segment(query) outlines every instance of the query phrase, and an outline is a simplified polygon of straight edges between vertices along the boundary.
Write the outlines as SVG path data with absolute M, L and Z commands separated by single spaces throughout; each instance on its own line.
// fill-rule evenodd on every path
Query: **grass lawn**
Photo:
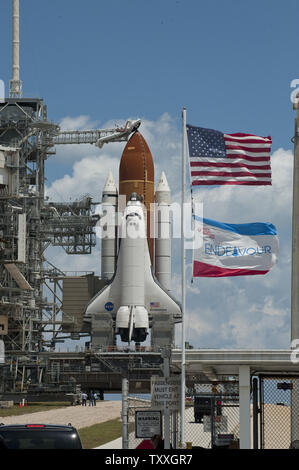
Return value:
M 79 429 L 78 430 L 82 444 L 84 449 L 90 449 L 94 448 L 121 437 L 122 433 L 122 424 L 120 419 L 115 419 L 102 423 L 96 424 L 92 426 Z
M 118 438 L 122 436 L 122 424 L 120 418 L 116 419 L 97 424 L 92 426 L 79 429 L 78 430 L 82 444 L 84 449 L 92 449 L 99 446 L 103 445 Z M 129 432 L 132 432 L 134 429 L 134 423 L 129 423 Z
M 15 416 L 42 411 L 48 411 L 53 409 L 57 409 L 57 408 L 70 406 L 70 402 L 48 402 L 46 403 L 28 403 L 26 407 L 24 407 L 20 408 L 19 405 L 14 405 L 13 407 L 5 409 L 0 408 L 0 416 L 3 417 L 11 416 Z

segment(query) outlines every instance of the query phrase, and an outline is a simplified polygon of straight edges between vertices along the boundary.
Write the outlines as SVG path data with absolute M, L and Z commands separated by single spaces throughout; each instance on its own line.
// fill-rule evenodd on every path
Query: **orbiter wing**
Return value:
M 174 317 L 180 319 L 182 312 L 180 303 L 173 298 L 172 295 L 163 288 L 153 274 L 150 261 L 149 252 L 147 248 L 145 255 L 145 271 L 144 275 L 145 287 L 145 306 L 150 316 L 156 313 L 166 313 L 174 315 Z M 117 267 L 116 272 L 109 284 L 96 294 L 86 307 L 85 316 L 88 317 L 93 314 L 100 313 L 109 312 L 116 315 L 117 311 L 120 306 L 120 289 L 121 283 L 119 265 Z M 118 265 L 121 259 L 121 251 L 121 246 L 118 258 Z M 147 244 L 147 240 L 145 240 L 145 244 Z

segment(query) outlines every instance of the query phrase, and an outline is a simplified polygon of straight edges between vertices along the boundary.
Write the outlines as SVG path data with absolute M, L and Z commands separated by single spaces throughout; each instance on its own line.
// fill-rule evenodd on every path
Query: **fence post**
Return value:
M 128 381 L 125 377 L 122 380 L 122 447 L 123 449 L 127 449 L 129 448 L 128 429 Z
M 253 389 L 253 447 L 254 449 L 258 449 L 258 411 L 259 413 L 258 406 L 258 380 L 257 378 L 253 378 L 253 383 L 252 381 Z
M 250 414 L 250 367 L 247 365 L 239 366 L 239 395 L 240 417 L 240 449 L 251 449 L 251 437 Z
M 259 402 L 260 410 L 260 448 L 263 449 L 265 448 L 264 435 L 264 386 L 265 384 L 264 379 L 263 377 L 259 377 L 259 382 L 260 398 Z
M 164 448 L 166 449 L 170 449 L 170 411 L 168 405 L 166 404 L 164 408 Z M 170 362 L 171 350 L 166 348 L 163 351 L 163 372 L 164 378 L 169 378 L 170 374 Z
M 177 447 L 177 412 L 175 411 L 173 411 L 172 418 L 172 445 L 173 449 L 176 449 Z

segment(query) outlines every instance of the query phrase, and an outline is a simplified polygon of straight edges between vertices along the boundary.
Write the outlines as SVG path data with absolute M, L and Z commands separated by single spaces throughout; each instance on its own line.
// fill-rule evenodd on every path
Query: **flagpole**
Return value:
M 185 302 L 186 292 L 186 283 L 185 276 L 186 278 L 185 265 L 185 248 L 184 225 L 184 214 L 185 198 L 186 176 L 186 109 L 184 106 L 182 114 L 182 197 L 181 199 L 182 203 L 181 212 L 181 259 L 182 281 L 182 340 L 181 338 L 182 346 L 181 369 L 181 444 L 184 448 L 185 444 L 185 435 L 184 431 L 185 419 L 185 308 L 186 300 Z
M 191 167 L 190 162 L 188 159 L 189 178 L 190 186 L 191 206 L 191 227 L 193 234 L 193 244 L 197 243 L 196 242 L 195 227 L 195 211 L 194 206 L 193 189 L 192 182 Z M 193 282 L 193 275 L 194 255 L 194 247 L 193 245 L 192 254 L 192 264 L 191 281 L 191 285 Z M 186 142 L 187 147 L 189 153 L 189 147 Z

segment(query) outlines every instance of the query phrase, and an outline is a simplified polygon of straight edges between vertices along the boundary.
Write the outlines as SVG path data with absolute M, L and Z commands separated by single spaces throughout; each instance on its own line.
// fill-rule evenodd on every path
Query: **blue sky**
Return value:
M 297 0 L 280 1 L 274 0 L 257 1 L 217 0 L 206 2 L 199 0 L 137 0 L 106 2 L 99 0 L 54 0 L 41 2 L 37 0 L 21 0 L 21 75 L 26 96 L 42 96 L 48 104 L 50 118 L 59 120 L 66 115 L 88 114 L 93 119 L 102 123 L 111 118 L 126 118 L 128 114 L 154 120 L 166 111 L 179 121 L 181 108 L 186 105 L 190 123 L 201 123 L 205 126 L 233 132 L 236 128 L 273 135 L 273 148 L 289 145 L 292 122 L 292 114 L 289 99 L 289 83 L 296 75 L 297 20 L 299 7 Z M 11 33 L 10 0 L 1 0 L 1 75 L 7 84 L 10 77 L 11 50 L 9 43 Z
M 234 223 L 257 221 L 273 222 L 277 227 L 280 235 L 280 259 L 277 267 L 264 278 L 245 279 L 196 280 L 188 288 L 189 326 L 187 330 L 190 341 L 197 347 L 289 347 L 290 293 L 292 144 L 294 113 L 290 99 L 290 82 L 299 76 L 296 62 L 298 38 L 297 34 L 299 6 L 297 0 L 280 1 L 274 0 L 257 1 L 217 0 L 206 2 L 199 0 L 135 0 L 107 2 L 99 0 L 53 0 L 49 1 L 21 0 L 21 75 L 25 97 L 36 96 L 44 98 L 48 106 L 48 119 L 75 128 L 101 127 L 138 116 L 143 120 L 141 131 L 147 139 L 156 162 L 156 179 L 165 168 L 174 197 L 179 197 L 181 111 L 183 106 L 187 106 L 187 122 L 228 132 L 248 132 L 273 137 L 273 187 L 247 190 L 243 188 L 210 188 L 197 193 L 203 199 L 205 216 Z M 90 191 L 99 201 L 108 166 L 116 176 L 123 144 L 110 144 L 101 150 L 88 146 L 59 148 L 46 164 L 48 194 L 54 199 L 70 199 Z M 11 74 L 11 0 L 1 0 L 1 78 L 8 85 Z M 77 259 L 53 254 L 53 258 L 71 268 L 83 267 L 98 270 L 99 248 L 92 257 Z M 173 289 L 179 292 L 180 262 L 174 257 Z

